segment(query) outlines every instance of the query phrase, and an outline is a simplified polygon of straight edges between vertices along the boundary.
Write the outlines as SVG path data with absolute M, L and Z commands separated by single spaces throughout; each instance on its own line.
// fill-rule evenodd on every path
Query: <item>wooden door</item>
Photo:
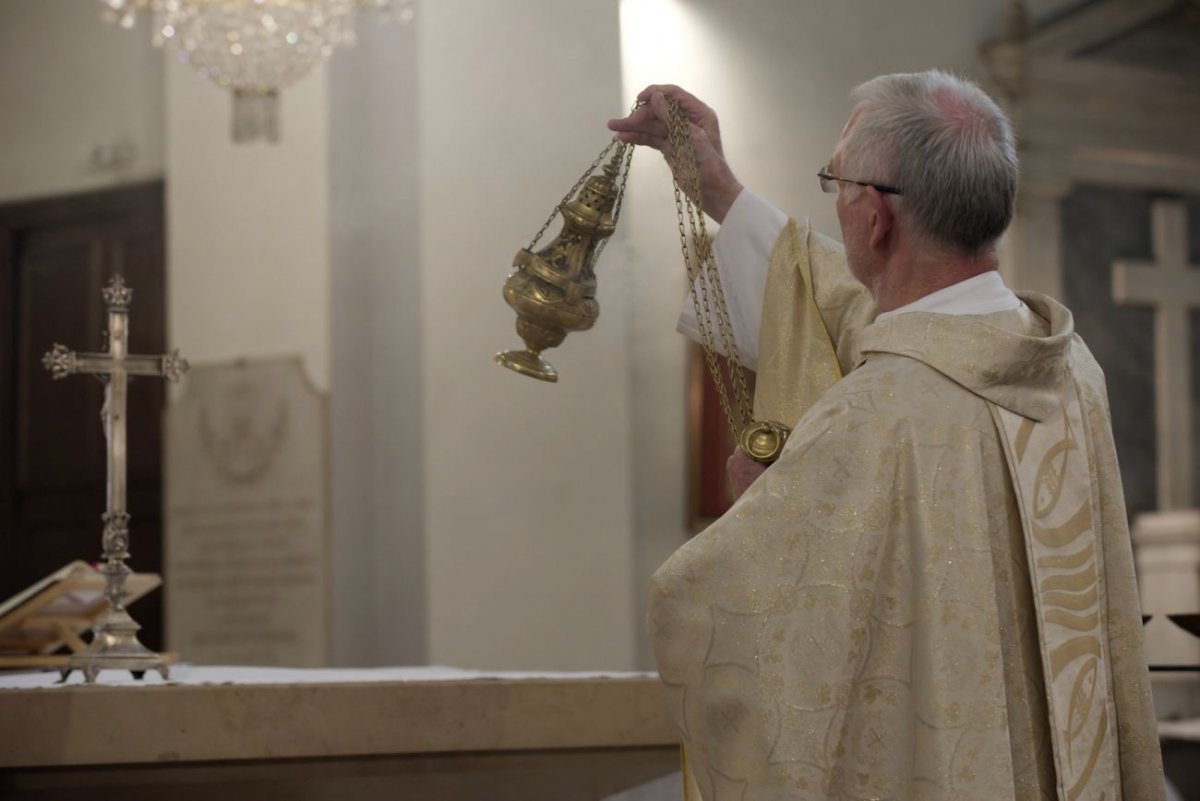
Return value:
M 106 312 L 99 292 L 112 276 L 120 272 L 135 292 L 130 313 L 130 346 L 133 353 L 161 353 L 165 346 L 165 248 L 162 182 L 153 182 L 113 190 L 0 205 L 0 598 L 5 598 L 76 558 L 98 563 L 101 551 L 101 516 L 105 510 L 106 444 L 100 418 L 104 387 L 96 377 L 80 375 L 54 382 L 40 361 L 56 342 L 75 350 L 98 351 L 105 348 Z M 161 464 L 162 416 L 166 393 L 162 380 L 134 379 L 129 391 L 129 509 L 131 516 L 131 567 L 138 572 L 162 572 Z M 143 628 L 142 641 L 151 648 L 162 647 L 162 593 L 153 593 L 130 609 Z

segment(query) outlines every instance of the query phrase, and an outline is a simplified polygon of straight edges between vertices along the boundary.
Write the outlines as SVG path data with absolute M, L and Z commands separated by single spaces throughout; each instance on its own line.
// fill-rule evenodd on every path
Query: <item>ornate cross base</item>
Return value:
M 61 669 L 61 677 L 65 681 L 72 671 L 77 669 L 82 672 L 87 683 L 93 683 L 101 670 L 109 669 L 130 671 L 135 679 L 141 679 L 147 670 L 157 670 L 164 679 L 168 678 L 169 664 L 173 659 L 171 655 L 155 653 L 141 644 L 136 635 L 141 626 L 133 620 L 124 607 L 109 609 L 93 629 L 93 638 L 88 648 L 70 657 L 67 667 Z

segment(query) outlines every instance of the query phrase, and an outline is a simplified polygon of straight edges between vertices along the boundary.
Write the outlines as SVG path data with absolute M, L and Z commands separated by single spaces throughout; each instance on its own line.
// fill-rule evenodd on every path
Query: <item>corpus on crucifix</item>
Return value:
M 87 682 L 92 684 L 100 671 L 106 669 L 130 670 L 137 679 L 151 668 L 167 678 L 168 659 L 145 648 L 136 637 L 140 627 L 130 616 L 124 605 L 126 576 L 132 571 L 125 563 L 129 556 L 129 516 L 126 504 L 127 453 L 126 448 L 128 380 L 132 376 L 150 376 L 177 382 L 189 365 L 176 351 L 163 355 L 132 355 L 128 353 L 128 316 L 133 292 L 117 274 L 101 292 L 108 311 L 107 351 L 102 353 L 75 352 L 58 343 L 43 357 L 43 363 L 56 380 L 77 373 L 93 374 L 105 383 L 105 402 L 101 412 L 107 443 L 107 499 L 103 522 L 103 564 L 100 570 L 105 574 L 108 609 L 93 630 L 93 639 L 85 650 L 72 656 L 63 673 L 64 680 L 74 668 L 81 670 Z
M 1191 374 L 1193 355 L 1189 354 L 1189 309 L 1200 306 L 1200 266 L 1188 266 L 1186 207 L 1180 202 L 1161 200 L 1152 205 L 1152 238 L 1155 263 L 1121 261 L 1113 264 L 1113 296 L 1118 303 L 1153 307 L 1155 315 L 1155 381 L 1158 478 L 1158 505 L 1160 510 L 1186 509 L 1193 506 L 1194 444 L 1191 422 Z

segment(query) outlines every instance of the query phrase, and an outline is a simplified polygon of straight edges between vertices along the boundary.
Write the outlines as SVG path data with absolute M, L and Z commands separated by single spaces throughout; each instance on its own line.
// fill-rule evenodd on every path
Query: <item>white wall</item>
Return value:
M 417 124 L 416 29 L 411 25 L 384 24 L 368 13 L 359 19 L 357 46 L 339 51 L 330 63 L 331 277 L 332 402 L 333 652 L 335 664 L 422 664 L 427 660 L 428 595 L 424 514 L 422 379 L 422 330 L 427 321 L 420 302 L 421 275 Z
M 617 3 L 563 3 L 558 0 L 515 0 L 503 3 L 441 0 L 421 4 L 417 11 L 423 332 L 425 528 L 429 553 L 429 655 L 432 662 L 496 668 L 630 668 L 634 660 L 632 526 L 631 384 L 625 270 L 616 242 L 600 265 L 600 320 L 594 330 L 573 335 L 546 356 L 560 370 L 559 384 L 542 383 L 503 369 L 491 361 L 497 351 L 519 346 L 513 313 L 502 302 L 501 287 L 513 257 L 609 138 L 602 124 L 621 104 Z
M 198 77 L 192 69 L 168 58 L 166 72 L 167 204 L 169 341 L 184 350 L 193 363 L 282 354 L 299 354 L 313 383 L 323 390 L 330 386 L 329 164 L 326 69 L 320 68 L 281 94 L 282 142 L 273 145 L 260 142 L 236 144 L 231 140 L 231 94 Z
M 93 0 L 0 0 L 0 202 L 74 192 L 161 177 L 164 168 L 162 127 L 163 87 L 160 52 L 152 47 L 144 28 L 129 32 L 102 22 L 100 5 Z M 91 164 L 95 147 L 110 147 L 123 141 L 129 145 L 134 159 L 120 169 L 102 169 Z

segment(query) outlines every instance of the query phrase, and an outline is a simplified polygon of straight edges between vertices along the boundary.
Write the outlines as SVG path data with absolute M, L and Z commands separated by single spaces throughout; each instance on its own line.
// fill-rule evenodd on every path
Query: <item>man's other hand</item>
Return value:
M 735 499 L 739 498 L 765 470 L 768 466 L 754 460 L 739 447 L 731 455 L 727 460 L 727 474 Z
M 615 131 L 623 142 L 651 147 L 662 152 L 678 181 L 680 177 L 678 164 L 671 147 L 668 124 L 670 116 L 666 97 L 674 99 L 690 121 L 691 140 L 699 174 L 701 198 L 692 197 L 693 202 L 699 201 L 705 212 L 720 224 L 742 188 L 724 158 L 717 115 L 709 106 L 676 85 L 652 85 L 643 90 L 637 97 L 642 104 L 627 117 L 608 121 L 609 129 Z M 691 188 L 681 184 L 681 188 L 690 194 Z

